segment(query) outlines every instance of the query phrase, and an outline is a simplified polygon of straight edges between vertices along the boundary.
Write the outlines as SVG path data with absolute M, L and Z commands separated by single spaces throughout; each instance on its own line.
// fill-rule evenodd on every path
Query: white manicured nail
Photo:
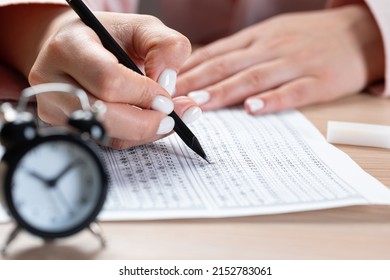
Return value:
M 249 107 L 250 112 L 253 113 L 254 113 L 264 108 L 264 102 L 260 99 L 248 99 L 246 102 Z
M 173 130 L 175 123 L 175 122 L 172 117 L 167 116 L 161 120 L 160 125 L 158 129 L 156 134 L 159 135 L 164 135 L 169 133 Z
M 190 108 L 183 114 L 182 119 L 184 123 L 188 124 L 192 123 L 198 119 L 199 119 L 202 114 L 202 110 L 198 107 L 194 107 L 196 106 Z
M 209 101 L 210 97 L 210 93 L 208 91 L 202 90 L 198 90 L 200 91 L 193 91 L 188 94 L 188 98 L 189 97 L 195 101 L 198 105 L 201 105 Z
M 172 101 L 168 98 L 164 96 L 156 96 L 151 105 L 151 108 L 155 110 L 159 111 L 166 114 L 170 114 L 173 110 L 174 109 L 174 105 Z
M 167 68 L 169 69 L 165 69 L 161 74 L 158 80 L 158 82 L 172 97 L 175 91 L 177 78 L 177 74 L 175 70 L 171 69 Z

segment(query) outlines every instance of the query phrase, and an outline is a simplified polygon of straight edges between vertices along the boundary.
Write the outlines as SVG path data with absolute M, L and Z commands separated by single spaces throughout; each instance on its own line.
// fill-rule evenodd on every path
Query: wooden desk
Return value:
M 277 215 L 236 218 L 129 222 L 102 223 L 103 230 L 108 240 L 108 247 L 103 250 L 89 232 L 85 231 L 75 236 L 46 245 L 40 240 L 26 233 L 20 235 L 9 248 L 8 259 L 15 259 L 390 259 L 390 206 L 359 206 L 327 210 Z M 328 104 L 308 107 L 301 111 L 325 134 L 328 120 L 364 122 L 390 125 L 390 100 L 376 98 L 366 95 L 357 95 Z M 390 151 L 385 149 L 345 146 L 338 146 L 349 155 L 366 171 L 386 185 L 390 187 Z M 2 243 L 12 228 L 12 224 L 0 225 L 0 242 Z

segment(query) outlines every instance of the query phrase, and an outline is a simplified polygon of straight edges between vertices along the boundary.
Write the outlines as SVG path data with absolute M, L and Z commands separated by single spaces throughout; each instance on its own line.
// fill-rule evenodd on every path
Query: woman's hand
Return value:
M 195 51 L 180 72 L 178 80 L 176 95 L 190 95 L 205 110 L 216 109 L 245 102 L 245 109 L 252 114 L 264 114 L 303 106 L 308 104 L 329 101 L 348 94 L 359 92 L 370 83 L 382 78 L 384 74 L 384 52 L 380 32 L 368 9 L 360 4 L 330 10 L 280 15 L 245 29 L 231 36 L 218 41 Z
M 72 10 L 62 8 L 62 13 L 51 7 L 41 14 L 42 18 L 48 17 L 52 13 L 57 13 L 49 23 L 48 27 L 35 36 L 41 38 L 36 41 L 31 52 L 35 57 L 26 59 L 31 65 L 17 60 L 16 55 L 13 65 L 19 66 L 20 71 L 27 75 L 31 85 L 50 82 L 63 82 L 72 84 L 87 90 L 91 101 L 102 100 L 107 104 L 107 112 L 103 121 L 112 139 L 111 145 L 115 148 L 126 148 L 154 141 L 170 133 L 174 125 L 173 119 L 167 115 L 174 109 L 187 123 L 200 116 L 201 110 L 190 98 L 182 97 L 173 101 L 170 96 L 176 85 L 176 74 L 190 53 L 190 44 L 185 37 L 164 25 L 154 17 L 148 16 L 102 12 L 96 14 L 100 21 L 137 64 L 145 70 L 146 76 L 142 76 L 120 64 L 115 56 L 105 49 L 94 31 L 84 24 Z M 73 96 L 60 94 L 37 95 L 38 113 L 41 119 L 55 125 L 62 124 L 71 113 L 80 107 L 78 99 Z

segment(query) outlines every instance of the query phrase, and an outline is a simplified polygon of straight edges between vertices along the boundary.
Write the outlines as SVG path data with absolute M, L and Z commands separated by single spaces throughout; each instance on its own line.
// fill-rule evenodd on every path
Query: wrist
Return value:
M 366 71 L 367 85 L 376 81 L 383 79 L 385 70 L 385 56 L 384 45 L 380 29 L 376 22 L 376 21 L 369 8 L 363 4 L 354 4 L 338 8 L 337 9 L 342 20 L 346 21 L 346 28 L 348 39 L 352 41 L 356 47 L 365 66 Z
M 69 9 L 66 5 L 34 4 L 23 4 L 19 5 L 12 5 L 0 8 L 0 26 L 7 26 L 0 31 L 0 60 L 12 67 L 21 73 L 27 78 L 31 68 L 37 57 L 42 45 L 46 39 L 53 30 L 53 24 L 59 16 L 67 12 Z

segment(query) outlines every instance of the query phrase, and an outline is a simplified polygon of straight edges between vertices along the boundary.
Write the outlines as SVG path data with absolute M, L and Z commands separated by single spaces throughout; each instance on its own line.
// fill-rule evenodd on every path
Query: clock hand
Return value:
M 75 213 L 72 208 L 68 201 L 65 197 L 60 188 L 56 188 L 51 190 L 55 192 L 55 196 L 61 201 L 61 204 L 65 206 L 69 212 L 70 215 L 73 216 L 75 215 Z
M 74 212 L 72 209 L 72 208 L 68 202 L 62 194 L 58 193 L 57 188 L 51 188 L 49 191 L 50 195 L 52 196 L 54 201 L 57 201 L 56 206 L 62 206 L 60 207 L 70 215 L 68 216 L 74 216 L 75 213 Z
M 48 185 L 48 181 L 50 181 L 39 174 L 34 171 L 28 170 L 27 169 L 27 173 L 31 176 L 46 184 L 47 185 Z
M 55 186 L 55 181 L 53 185 L 51 184 L 54 182 L 50 182 L 53 180 L 48 180 L 45 178 L 44 178 L 39 174 L 34 171 L 28 170 L 27 169 L 27 173 L 31 176 L 35 178 L 44 183 L 47 187 Z M 65 198 L 62 192 L 58 193 L 57 190 L 54 194 L 53 192 L 52 194 L 57 197 L 58 200 L 61 200 L 61 204 L 65 206 L 69 212 L 70 215 L 74 216 L 74 213 L 68 202 Z M 65 170 L 61 172 L 61 175 L 65 171 L 65 173 L 71 168 L 65 168 Z M 59 187 L 58 190 L 60 191 Z
M 76 166 L 84 163 L 84 161 L 80 159 L 78 159 L 70 163 L 56 176 L 53 179 L 47 180 L 47 183 L 49 187 L 55 187 L 58 181 L 68 172 L 73 168 L 76 167 Z

